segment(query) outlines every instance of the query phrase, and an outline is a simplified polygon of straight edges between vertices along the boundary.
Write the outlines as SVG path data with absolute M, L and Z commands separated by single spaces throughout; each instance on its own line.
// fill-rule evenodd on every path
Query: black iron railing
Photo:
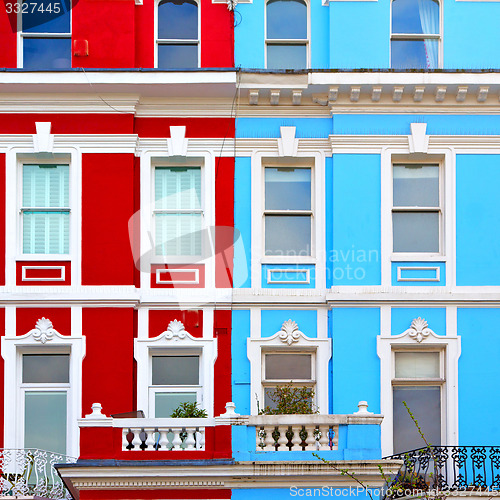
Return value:
M 399 473 L 389 486 L 389 488 L 404 490 L 469 490 L 473 491 L 492 490 L 500 490 L 500 446 L 429 446 L 429 447 L 413 450 L 395 455 L 386 458 L 403 460 L 403 465 Z

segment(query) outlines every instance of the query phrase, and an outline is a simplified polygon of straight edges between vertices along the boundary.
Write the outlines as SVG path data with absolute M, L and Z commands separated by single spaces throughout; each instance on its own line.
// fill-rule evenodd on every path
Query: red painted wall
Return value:
M 191 334 L 194 337 L 202 338 L 203 334 L 203 310 L 149 310 L 149 337 L 155 337 L 166 331 L 170 321 L 177 320 L 182 322 L 187 332 Z
M 231 490 L 220 490 L 196 489 L 192 490 L 160 489 L 156 489 L 126 490 L 122 489 L 118 490 L 106 489 L 101 490 L 82 490 L 80 493 L 80 500 L 89 500 L 112 499 L 116 500 L 163 499 L 231 499 Z
M 215 389 L 214 394 L 214 415 L 217 416 L 225 412 L 225 407 L 226 403 L 232 401 L 231 380 L 231 310 L 216 310 L 214 313 L 214 330 L 217 340 L 218 355 L 215 363 L 214 370 Z
M 166 138 L 170 137 L 170 126 L 186 126 L 186 137 L 201 138 L 230 138 L 234 137 L 235 123 L 234 118 L 168 118 L 146 117 L 140 117 L 135 119 L 135 132 L 141 137 L 157 137 Z
M 128 223 L 134 212 L 134 154 L 83 154 L 82 167 L 82 285 L 133 285 L 135 275 L 133 258 L 129 240 Z
M 72 10 L 72 41 L 88 40 L 88 56 L 79 57 L 73 55 L 72 67 L 97 68 L 133 68 L 135 63 L 134 48 L 134 11 L 136 7 L 134 1 L 110 0 L 80 0 Z
M 86 355 L 83 361 L 82 400 L 82 411 L 83 415 L 91 413 L 92 403 L 97 402 L 102 404 L 103 412 L 107 415 L 135 410 L 133 389 L 134 379 L 133 375 L 134 369 L 133 344 L 134 334 L 134 317 L 132 308 L 83 308 L 83 334 L 86 338 Z
M 201 0 L 201 67 L 224 67 L 228 68 L 234 66 L 234 24 L 233 13 L 227 10 L 227 4 L 213 4 L 211 0 Z
M 36 134 L 36 129 L 35 122 L 52 122 L 51 134 L 123 134 L 132 133 L 133 127 L 133 114 L 107 114 L 2 114 L 0 122 L 0 134 Z
M 233 265 L 234 215 L 234 158 L 216 158 L 215 183 L 215 220 L 216 224 L 215 243 L 216 250 L 215 269 L 215 275 L 216 287 L 221 288 L 232 288 Z
M 6 172 L 5 155 L 3 152 L 0 156 L 0 286 L 5 284 L 5 237 L 6 239 L 5 230 L 5 220 L 6 198 L 5 200 L 6 192 Z
M 138 68 L 154 68 L 155 37 L 154 28 L 155 2 L 154 0 L 144 0 L 143 5 L 135 8 L 135 66 Z
M 16 14 L 12 13 L 7 15 L 6 3 L 12 2 L 10 0 L 5 0 L 0 3 L 0 67 L 13 68 L 17 67 L 17 34 L 16 29 L 17 25 Z
M 71 310 L 69 307 L 63 308 L 48 307 L 30 308 L 26 308 L 18 307 L 16 310 L 16 335 L 24 335 L 34 328 L 38 319 L 45 317 L 51 321 L 54 329 L 58 331 L 62 335 L 71 335 Z

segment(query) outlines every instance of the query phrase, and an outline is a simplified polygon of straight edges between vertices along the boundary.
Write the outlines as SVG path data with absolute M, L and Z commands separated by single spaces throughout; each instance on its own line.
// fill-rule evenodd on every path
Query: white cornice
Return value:
M 348 469 L 356 479 L 373 488 L 384 486 L 384 480 L 379 468 L 381 464 L 385 475 L 392 475 L 401 467 L 401 460 L 332 461 L 335 468 L 318 460 L 313 461 L 275 462 L 271 461 L 259 462 L 237 462 L 233 464 L 221 465 L 213 464 L 209 466 L 189 465 L 171 465 L 167 466 L 155 465 L 130 466 L 126 465 L 112 467 L 104 464 L 89 466 L 58 467 L 58 471 L 71 491 L 89 489 L 102 489 L 106 488 L 121 489 L 133 488 L 158 489 L 169 487 L 200 488 L 289 488 L 292 484 L 298 487 L 356 487 L 358 483 L 342 473 L 340 469 Z

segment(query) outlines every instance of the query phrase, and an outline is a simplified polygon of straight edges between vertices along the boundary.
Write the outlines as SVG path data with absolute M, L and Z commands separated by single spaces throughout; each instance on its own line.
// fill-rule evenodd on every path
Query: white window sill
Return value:
M 391 262 L 447 262 L 447 257 L 443 255 L 436 254 L 420 253 L 392 253 L 391 256 Z
M 16 262 L 23 261 L 57 261 L 66 262 L 74 260 L 71 255 L 51 254 L 29 254 L 25 255 L 16 255 Z
M 261 264 L 316 264 L 316 258 L 312 256 L 266 256 L 261 258 Z

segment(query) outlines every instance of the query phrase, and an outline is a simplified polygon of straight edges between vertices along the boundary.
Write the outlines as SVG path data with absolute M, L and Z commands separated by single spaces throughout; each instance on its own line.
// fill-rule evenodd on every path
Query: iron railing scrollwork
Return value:
M 388 459 L 398 459 L 403 461 L 403 466 L 397 475 L 388 485 L 388 496 L 397 497 L 408 496 L 408 491 L 413 494 L 416 489 L 422 492 L 431 490 L 450 491 L 457 491 L 462 490 L 477 491 L 500 490 L 500 446 L 431 446 L 386 457 Z
M 54 466 L 63 463 L 74 463 L 78 459 L 53 452 L 37 449 L 0 449 L 0 496 L 33 496 L 55 500 L 72 500 L 71 496 L 65 487 Z

